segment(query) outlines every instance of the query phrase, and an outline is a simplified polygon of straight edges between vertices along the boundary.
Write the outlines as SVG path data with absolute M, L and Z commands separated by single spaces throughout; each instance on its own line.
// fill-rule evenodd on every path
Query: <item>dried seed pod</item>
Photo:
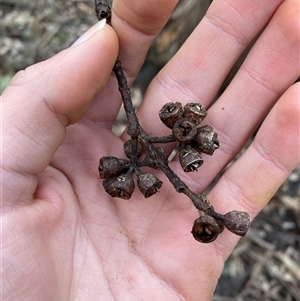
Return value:
M 185 118 L 189 118 L 192 121 L 197 125 L 200 124 L 207 115 L 207 112 L 201 104 L 197 103 L 188 103 L 184 106 L 183 111 L 183 115 Z
M 214 130 L 212 126 L 208 125 L 204 125 L 206 126 L 199 127 L 197 131 L 197 134 L 191 144 L 191 145 L 195 147 L 201 152 L 211 155 L 213 154 L 215 150 L 219 148 L 219 142 L 217 139 L 217 134 Z
M 100 178 L 102 179 L 106 179 L 114 177 L 125 171 L 129 166 L 129 162 L 126 160 L 119 159 L 115 157 L 111 156 L 105 156 L 100 159 L 98 169 Z
M 196 219 L 193 226 L 192 233 L 195 239 L 200 242 L 205 243 L 209 243 L 215 240 L 220 232 L 220 230 L 218 224 L 214 218 L 210 216 L 206 215 L 205 215 Z
M 130 199 L 131 196 L 134 190 L 135 185 L 131 174 L 122 174 L 114 178 L 104 180 L 103 182 L 103 186 L 105 190 L 110 196 L 114 197 L 118 197 L 124 199 Z
M 183 111 L 181 103 L 177 102 L 171 102 L 166 104 L 165 104 L 159 112 L 159 116 L 162 122 L 168 127 L 172 129 L 176 121 L 177 121 L 182 118 Z
M 127 140 L 124 144 L 124 149 L 125 155 L 129 158 L 131 158 L 132 150 L 133 140 L 131 139 L 129 140 Z M 137 148 L 136 150 L 137 154 L 137 158 L 139 158 L 143 152 L 143 145 L 142 143 L 138 138 L 137 143 Z
M 178 120 L 174 125 L 172 130 L 175 138 L 179 143 L 183 144 L 187 144 L 194 139 L 197 133 L 197 129 L 195 123 L 190 120 L 186 118 L 185 118 Z
M 150 173 L 140 173 L 137 178 L 137 184 L 144 197 L 147 198 L 153 195 L 157 192 L 158 192 L 162 185 L 162 181 L 157 178 L 157 177 Z
M 244 236 L 247 232 L 250 226 L 250 217 L 248 213 L 247 212 L 237 211 L 232 211 L 225 214 L 224 219 L 224 223 L 226 228 L 230 231 L 237 235 L 242 236 Z
M 197 171 L 197 170 L 203 163 L 203 161 L 198 151 L 192 148 L 191 146 L 187 145 L 185 146 L 180 146 L 179 151 L 179 159 L 181 166 L 185 172 Z

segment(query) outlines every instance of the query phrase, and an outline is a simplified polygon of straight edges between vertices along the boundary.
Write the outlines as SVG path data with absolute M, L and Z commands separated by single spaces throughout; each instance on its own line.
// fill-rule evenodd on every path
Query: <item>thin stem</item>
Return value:
M 111 9 L 106 0 L 94 0 L 96 16 L 97 16 L 98 20 L 105 19 L 107 20 L 107 24 L 111 25 Z
M 136 115 L 135 110 L 132 103 L 131 94 L 130 90 L 127 84 L 127 80 L 125 76 L 122 68 L 121 63 L 118 59 L 114 66 L 113 70 L 116 76 L 118 82 L 119 90 L 121 94 L 128 122 L 128 127 L 127 131 L 130 136 L 133 137 L 137 137 L 141 127 L 139 124 L 138 119 Z
M 149 137 L 149 142 L 152 143 L 166 143 L 175 142 L 176 140 L 174 136 L 175 135 L 167 135 L 169 136 L 164 136 L 160 137 L 154 136 Z

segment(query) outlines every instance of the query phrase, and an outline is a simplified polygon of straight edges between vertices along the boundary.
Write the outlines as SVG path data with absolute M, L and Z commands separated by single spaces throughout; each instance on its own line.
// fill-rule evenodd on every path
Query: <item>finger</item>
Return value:
M 148 50 L 154 39 L 166 23 L 170 16 L 178 1 L 177 0 L 165 1 L 152 0 L 147 2 L 130 0 L 117 0 L 113 2 L 113 13 L 112 24 L 118 35 L 120 44 L 120 59 L 123 63 L 123 66 L 129 80 L 135 78 L 136 74 L 144 60 Z
M 214 188 L 209 195 L 210 200 L 217 211 L 224 213 L 233 210 L 239 210 L 248 212 L 252 220 L 267 203 L 275 193 L 287 177 L 300 161 L 299 153 L 300 147 L 299 122 L 300 104 L 299 106 L 300 85 L 299 82 L 286 91 L 266 118 L 262 125 L 253 142 L 241 158 L 236 161 L 227 171 Z M 218 239 L 217 244 L 226 250 L 224 258 L 228 256 L 230 251 L 239 238 L 226 231 Z
M 143 63 L 148 50 L 154 39 L 166 23 L 172 11 L 179 0 L 164 1 L 158 0 L 143 1 L 125 0 L 114 0 L 112 8 L 112 25 L 118 35 L 120 47 L 119 57 L 130 87 Z M 112 76 L 103 92 L 97 98 L 85 116 L 83 120 L 105 123 L 106 128 L 111 128 L 119 111 L 121 103 L 121 98 L 116 80 L 114 76 Z M 105 104 L 106 110 L 102 111 L 103 104 Z
M 82 116 L 94 98 L 104 86 L 110 74 L 117 56 L 118 44 L 116 36 L 113 30 L 102 21 L 86 34 L 86 40 L 60 53 L 47 61 L 34 65 L 19 73 L 14 77 L 10 86 L 3 92 L 3 134 L 2 138 L 3 144 L 2 152 L 3 186 L 3 199 L 6 203 L 19 202 L 32 198 L 36 185 L 35 175 L 44 170 L 49 163 L 53 155 L 64 139 L 66 126 L 79 120 Z

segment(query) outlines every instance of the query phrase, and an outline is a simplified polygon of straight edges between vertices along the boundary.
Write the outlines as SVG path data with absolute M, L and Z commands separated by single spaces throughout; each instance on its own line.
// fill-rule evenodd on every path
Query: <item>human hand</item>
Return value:
M 103 191 L 97 172 L 98 159 L 105 155 L 122 156 L 123 141 L 112 134 L 110 130 L 121 103 L 115 80 L 111 77 L 101 93 L 95 98 L 105 85 L 117 55 L 117 42 L 113 31 L 107 26 L 89 40 L 17 75 L 3 95 L 3 112 L 2 202 L 4 299 L 17 300 L 210 300 L 224 263 L 239 238 L 225 230 L 215 242 L 206 245 L 196 242 L 190 233 L 192 223 L 199 214 L 187 198 L 176 193 L 160 173 L 159 175 L 164 182 L 161 192 L 145 201 L 138 190 L 129 201 L 111 198 Z M 180 51 L 153 81 L 138 112 L 141 123 L 149 134 L 162 133 L 167 130 L 158 120 L 158 111 L 167 101 L 200 102 L 208 107 L 233 63 L 252 38 L 272 19 L 232 83 L 220 98 L 210 109 L 206 122 L 213 125 L 218 133 L 221 146 L 212 158 L 208 157 L 198 173 L 184 175 L 175 159 L 171 166 L 193 190 L 202 191 L 242 147 L 249 136 L 267 113 L 271 109 L 252 144 L 244 155 L 230 167 L 209 195 L 212 205 L 221 213 L 234 209 L 250 212 L 252 219 L 268 201 L 299 160 L 298 111 L 299 84 L 289 88 L 298 75 L 298 42 L 297 1 L 257 1 L 246 2 L 232 1 L 214 1 L 207 15 Z M 120 58 L 130 82 L 132 82 L 154 37 L 166 21 L 176 1 L 152 1 L 147 3 L 115 0 L 113 22 L 120 41 Z

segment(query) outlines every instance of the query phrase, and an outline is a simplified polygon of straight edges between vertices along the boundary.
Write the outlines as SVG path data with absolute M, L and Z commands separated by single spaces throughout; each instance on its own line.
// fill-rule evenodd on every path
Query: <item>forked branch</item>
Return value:
M 202 211 L 203 215 L 196 219 L 192 228 L 192 233 L 195 239 L 203 243 L 213 242 L 221 232 L 226 228 L 237 235 L 244 236 L 247 232 L 250 225 L 250 218 L 248 212 L 232 211 L 224 215 L 217 213 L 210 204 L 206 196 L 193 192 L 169 166 L 167 156 L 161 147 L 155 147 L 156 143 L 164 143 L 177 142 L 179 153 L 180 164 L 185 172 L 196 172 L 203 162 L 201 152 L 212 156 L 214 151 L 220 147 L 217 138 L 217 134 L 210 125 L 198 126 L 208 114 L 203 106 L 197 103 L 189 103 L 184 106 L 177 102 L 166 103 L 159 112 L 159 116 L 162 122 L 172 130 L 172 134 L 168 136 L 157 137 L 149 136 L 141 126 L 132 103 L 131 94 L 120 62 L 118 59 L 113 68 L 118 84 L 127 118 L 127 131 L 131 139 L 124 143 L 124 151 L 129 160 L 125 160 L 110 156 L 101 157 L 98 168 L 100 177 L 103 181 L 103 186 L 107 193 L 114 197 L 129 199 L 134 191 L 135 185 L 132 177 L 135 172 L 137 179 L 137 184 L 145 199 L 157 193 L 162 185 L 162 181 L 149 172 L 143 172 L 142 168 L 146 166 L 161 170 L 166 176 L 177 192 L 185 194 L 193 203 L 198 210 Z M 106 18 L 108 24 L 111 24 L 111 9 L 107 2 L 102 0 L 95 0 L 95 9 L 98 20 Z M 144 154 L 143 160 L 139 158 Z

